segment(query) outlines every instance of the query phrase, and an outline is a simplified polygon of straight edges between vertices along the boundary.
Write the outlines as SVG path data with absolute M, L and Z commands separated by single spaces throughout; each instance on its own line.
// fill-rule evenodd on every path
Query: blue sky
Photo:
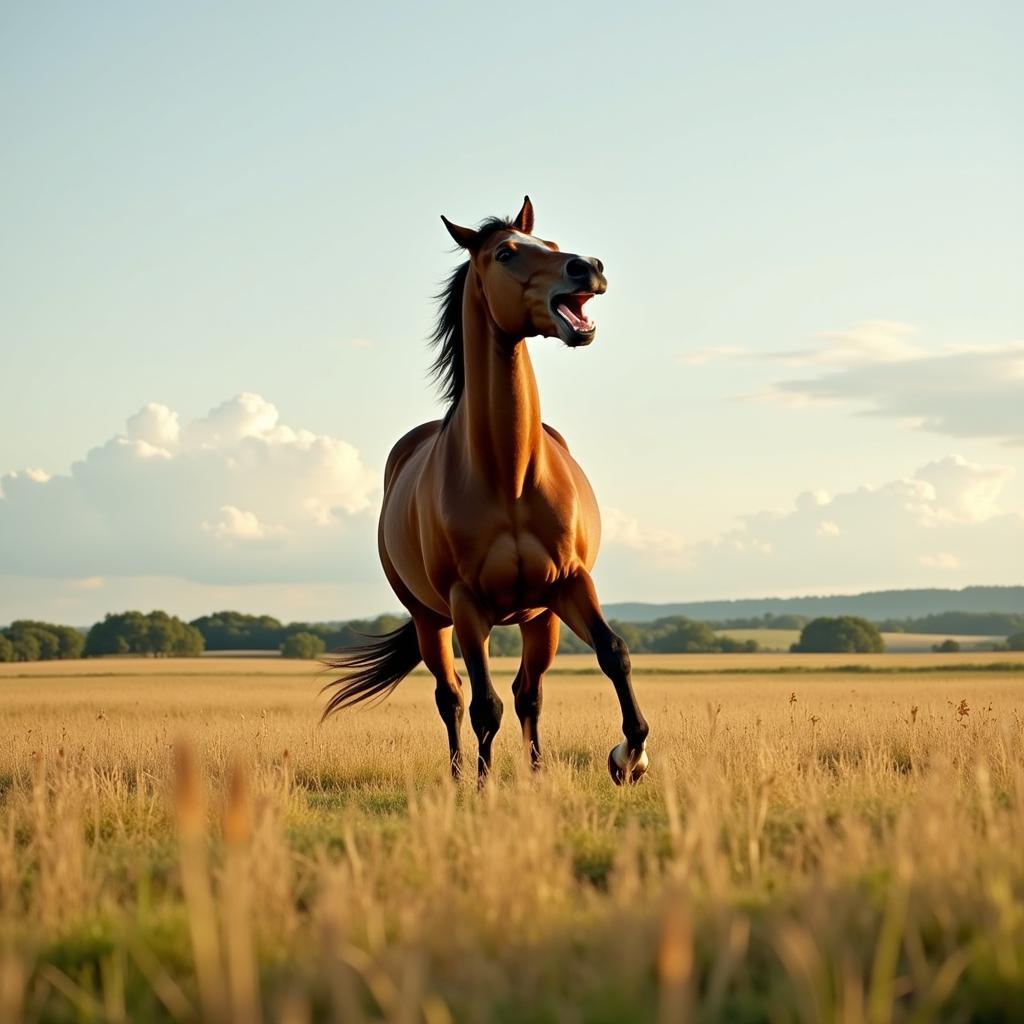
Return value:
M 126 603 L 193 614 L 224 604 L 299 616 L 337 618 L 395 606 L 373 560 L 372 533 L 380 469 L 393 440 L 438 409 L 424 378 L 432 293 L 454 259 L 437 215 L 465 222 L 514 211 L 525 191 L 535 199 L 538 234 L 605 261 L 610 290 L 594 307 L 601 329 L 594 347 L 572 352 L 545 338 L 531 342 L 546 418 L 566 434 L 605 508 L 607 541 L 597 574 L 606 600 L 719 597 L 1022 580 L 1024 565 L 1005 552 L 1024 537 L 1024 195 L 1023 11 L 1008 3 L 626 5 L 300 4 L 7 5 L 0 15 L 0 109 L 5 137 L 0 286 L 0 621 L 27 613 L 79 622 Z

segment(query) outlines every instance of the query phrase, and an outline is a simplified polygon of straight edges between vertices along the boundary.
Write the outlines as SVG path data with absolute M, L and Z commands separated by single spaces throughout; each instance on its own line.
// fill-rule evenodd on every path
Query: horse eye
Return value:
M 496 261 L 500 263 L 508 262 L 514 254 L 511 249 L 504 248 L 498 250 L 495 255 Z

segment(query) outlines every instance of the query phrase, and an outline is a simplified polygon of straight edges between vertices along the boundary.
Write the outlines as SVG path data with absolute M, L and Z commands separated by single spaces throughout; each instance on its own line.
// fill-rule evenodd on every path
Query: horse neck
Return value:
M 540 449 L 542 434 L 540 403 L 536 380 L 525 341 L 505 336 L 492 320 L 475 274 L 471 272 L 466 283 L 463 306 L 463 350 L 465 381 L 463 401 L 463 420 L 472 461 L 485 469 L 487 477 L 511 498 L 521 496 L 527 475 Z

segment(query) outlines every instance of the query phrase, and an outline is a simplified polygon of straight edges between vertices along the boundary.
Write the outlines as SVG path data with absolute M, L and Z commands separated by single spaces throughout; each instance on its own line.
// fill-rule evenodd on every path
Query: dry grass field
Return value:
M 509 696 L 490 785 L 450 784 L 430 680 L 418 673 L 382 707 L 346 714 L 320 726 L 316 666 L 270 659 L 126 660 L 0 665 L 0 1021 L 338 1021 L 449 1022 L 789 1021 L 894 1022 L 1024 1020 L 1024 660 L 1021 655 L 764 656 L 637 657 L 636 689 L 651 726 L 652 771 L 640 786 L 617 791 L 605 772 L 606 753 L 620 735 L 613 691 L 584 658 L 561 658 L 548 680 L 542 728 L 547 768 L 537 777 L 525 770 Z M 507 695 L 512 665 L 498 663 L 499 691 Z

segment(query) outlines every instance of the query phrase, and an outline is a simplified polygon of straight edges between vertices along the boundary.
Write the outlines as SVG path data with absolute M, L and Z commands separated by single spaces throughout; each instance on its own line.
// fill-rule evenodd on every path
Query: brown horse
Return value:
M 445 419 L 422 424 L 397 441 L 387 461 L 377 543 L 385 574 L 412 620 L 396 631 L 341 652 L 331 664 L 343 672 L 325 713 L 388 693 L 423 659 L 436 681 L 435 701 L 448 734 L 452 774 L 460 776 L 464 688 L 453 663 L 452 628 L 457 636 L 471 686 L 470 719 L 478 740 L 480 780 L 487 775 L 504 705 L 493 687 L 488 665 L 488 637 L 494 625 L 519 624 L 524 652 L 513 686 L 515 706 L 534 768 L 540 761 L 539 719 L 543 677 L 556 655 L 560 620 L 595 650 L 601 670 L 610 678 L 621 706 L 624 740 L 610 752 L 608 767 L 615 783 L 636 782 L 648 768 L 647 725 L 634 697 L 627 646 L 605 621 L 590 574 L 600 541 L 599 513 L 593 491 L 560 433 L 542 422 L 537 384 L 524 338 L 537 335 L 559 338 L 571 348 L 590 344 L 597 328 L 583 308 L 589 299 L 607 289 L 601 260 L 561 252 L 556 244 L 533 236 L 533 207 L 527 197 L 515 221 L 491 218 L 474 231 L 442 219 L 453 239 L 470 257 L 453 272 L 440 297 L 440 316 L 433 338 L 439 349 L 432 369 L 449 404 Z

